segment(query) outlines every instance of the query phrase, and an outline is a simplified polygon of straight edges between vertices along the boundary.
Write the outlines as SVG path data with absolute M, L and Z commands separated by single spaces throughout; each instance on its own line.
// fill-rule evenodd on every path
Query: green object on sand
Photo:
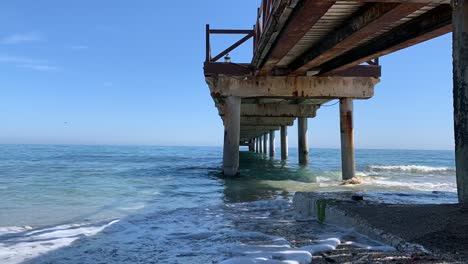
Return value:
M 326 207 L 326 200 L 324 199 L 319 199 L 317 200 L 316 201 L 316 206 L 317 220 L 320 221 L 318 222 L 323 224 L 325 221 L 326 215 L 325 211 Z

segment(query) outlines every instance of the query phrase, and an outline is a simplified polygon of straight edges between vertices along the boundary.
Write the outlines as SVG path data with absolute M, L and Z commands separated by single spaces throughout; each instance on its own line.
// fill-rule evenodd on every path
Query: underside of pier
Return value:
M 266 153 L 268 134 L 270 139 L 270 155 L 274 155 L 274 131 L 281 130 L 281 159 L 287 159 L 287 128 L 298 118 L 298 135 L 299 163 L 304 164 L 308 163 L 307 119 L 315 117 L 320 106 L 338 98 L 340 104 L 340 125 L 343 179 L 354 178 L 353 100 L 371 98 L 374 94 L 374 88 L 380 80 L 381 74 L 380 57 L 453 31 L 454 47 L 454 97 L 457 174 L 460 202 L 468 204 L 468 147 L 464 146 L 468 139 L 468 80 L 466 76 L 468 59 L 468 7 L 467 0 L 455 0 L 451 3 L 447 0 L 349 0 L 345 1 L 323 0 L 262 0 L 253 29 L 213 29 L 206 25 L 206 59 L 204 65 L 204 74 L 211 94 L 224 125 L 224 172 L 228 177 L 237 174 L 239 166 L 239 145 L 248 145 L 251 151 Z M 211 54 L 210 37 L 214 34 L 238 34 L 242 36 L 238 41 L 215 56 Z M 251 38 L 253 39 L 253 53 L 251 62 L 234 63 L 229 56 L 230 52 Z

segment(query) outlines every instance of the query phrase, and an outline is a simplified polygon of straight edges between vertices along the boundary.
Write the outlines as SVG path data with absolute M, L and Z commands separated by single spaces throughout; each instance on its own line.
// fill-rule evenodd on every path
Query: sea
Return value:
M 0 263 L 267 263 L 306 263 L 309 257 L 324 248 L 332 249 L 344 242 L 364 245 L 368 250 L 392 248 L 361 235 L 352 230 L 320 223 L 295 221 L 291 208 L 293 194 L 298 191 L 317 192 L 350 192 L 362 194 L 366 199 L 384 203 L 457 203 L 454 157 L 454 151 L 404 150 L 356 150 L 356 173 L 363 179 L 360 185 L 340 185 L 341 174 L 340 149 L 310 149 L 310 165 L 298 166 L 297 149 L 289 148 L 289 159 L 281 162 L 278 148 L 276 157 L 240 150 L 240 176 L 226 179 L 221 173 L 222 147 L 94 146 L 54 145 L 0 145 Z

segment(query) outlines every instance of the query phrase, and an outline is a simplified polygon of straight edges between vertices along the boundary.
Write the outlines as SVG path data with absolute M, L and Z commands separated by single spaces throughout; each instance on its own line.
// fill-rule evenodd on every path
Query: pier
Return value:
M 350 0 L 344 1 L 322 0 L 263 0 L 257 11 L 257 18 L 252 29 L 216 29 L 206 26 L 206 58 L 204 64 L 204 74 L 212 97 L 224 125 L 223 171 L 226 176 L 235 176 L 239 169 L 239 145 L 249 146 L 250 151 L 274 155 L 276 131 L 280 131 L 281 159 L 287 159 L 287 130 L 297 119 L 298 129 L 298 155 L 300 164 L 308 164 L 309 152 L 307 119 L 315 117 L 319 108 L 332 100 L 339 100 L 342 168 L 343 180 L 355 177 L 353 107 L 353 100 L 366 100 L 373 97 L 375 86 L 380 82 L 381 72 L 380 57 L 453 31 L 453 82 L 456 162 L 458 194 L 460 203 L 468 207 L 468 0 Z M 214 34 L 237 34 L 240 39 L 218 54 L 211 54 L 210 37 Z M 252 61 L 248 62 L 233 62 L 228 54 L 249 39 L 253 39 Z

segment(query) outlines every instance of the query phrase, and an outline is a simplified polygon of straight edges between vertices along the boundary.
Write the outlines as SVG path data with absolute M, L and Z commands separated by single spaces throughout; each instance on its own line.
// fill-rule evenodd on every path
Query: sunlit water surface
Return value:
M 291 197 L 295 191 L 348 191 L 364 193 L 369 200 L 393 203 L 456 203 L 456 190 L 453 151 L 377 150 L 356 150 L 357 173 L 363 180 L 363 184 L 355 186 L 340 186 L 340 151 L 333 149 L 312 149 L 310 155 L 310 165 L 304 168 L 297 165 L 297 150 L 291 148 L 288 162 L 260 154 L 241 152 L 240 178 L 224 179 L 220 173 L 222 149 L 217 147 L 168 147 L 0 145 L 0 263 L 17 263 L 28 260 L 34 263 L 51 262 L 98 263 L 114 255 L 113 262 L 127 263 L 132 261 L 166 263 L 184 262 L 197 263 L 217 262 L 239 254 L 239 246 L 246 244 L 276 243 L 280 237 L 273 236 L 266 227 L 276 225 L 279 218 L 289 222 L 290 227 L 309 228 L 311 240 L 331 236 L 349 237 L 348 231 L 337 232 L 334 227 L 296 226 L 290 211 Z

